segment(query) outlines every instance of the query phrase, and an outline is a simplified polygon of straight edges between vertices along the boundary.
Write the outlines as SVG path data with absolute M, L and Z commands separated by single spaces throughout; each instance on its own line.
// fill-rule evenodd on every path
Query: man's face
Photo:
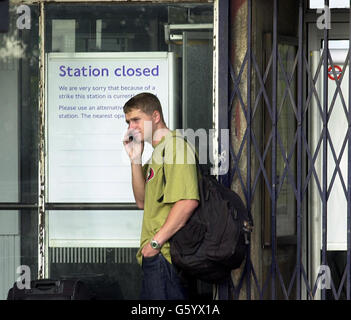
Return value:
M 145 113 L 138 109 L 132 109 L 131 111 L 125 114 L 125 118 L 128 125 L 128 131 L 132 131 L 134 137 L 139 140 L 142 141 L 147 141 L 151 142 L 152 140 L 153 117 L 152 116 Z

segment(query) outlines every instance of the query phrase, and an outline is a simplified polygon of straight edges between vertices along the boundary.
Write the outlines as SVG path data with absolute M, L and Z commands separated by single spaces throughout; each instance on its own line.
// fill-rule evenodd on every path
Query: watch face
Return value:
M 157 241 L 153 240 L 151 242 L 151 247 L 154 249 L 158 249 L 160 247 Z

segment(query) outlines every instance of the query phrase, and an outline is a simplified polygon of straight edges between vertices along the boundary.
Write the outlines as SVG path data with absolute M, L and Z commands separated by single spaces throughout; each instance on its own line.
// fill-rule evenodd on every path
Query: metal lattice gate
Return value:
M 322 31 L 322 45 L 320 50 L 313 55 L 308 49 L 306 19 L 307 1 L 295 1 L 297 31 L 295 39 L 281 38 L 278 22 L 282 1 L 272 0 L 272 32 L 264 36 L 262 59 L 258 59 L 257 35 L 252 31 L 257 25 L 253 19 L 253 7 L 258 1 L 247 0 L 243 3 L 246 28 L 244 37 L 247 42 L 225 44 L 224 38 L 231 38 L 224 28 L 233 29 L 234 22 L 228 16 L 238 1 L 224 1 L 219 4 L 219 36 L 222 44 L 219 49 L 220 73 L 219 87 L 221 91 L 219 104 L 227 102 L 227 112 L 220 112 L 220 128 L 231 128 L 230 150 L 231 168 L 227 175 L 221 177 L 221 181 L 235 190 L 245 199 L 248 209 L 254 218 L 254 232 L 245 265 L 233 275 L 233 281 L 219 288 L 219 298 L 227 299 L 350 299 L 351 263 L 351 88 L 349 63 L 350 53 L 348 44 L 341 69 L 334 61 L 335 56 L 329 47 L 329 30 L 326 26 Z M 242 55 L 228 56 L 229 48 L 245 45 Z M 351 11 L 347 9 L 348 38 L 351 42 Z M 343 256 L 336 269 L 332 253 Z M 339 236 L 342 241 L 331 243 L 332 239 Z M 325 6 L 329 6 L 329 1 L 325 1 Z M 230 21 L 230 26 L 226 25 L 225 21 Z M 280 263 L 285 259 L 288 263 Z

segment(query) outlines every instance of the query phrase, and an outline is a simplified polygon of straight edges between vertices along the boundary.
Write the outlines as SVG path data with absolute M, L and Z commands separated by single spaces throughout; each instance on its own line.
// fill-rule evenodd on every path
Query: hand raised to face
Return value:
M 124 147 L 130 159 L 133 163 L 137 163 L 141 164 L 141 159 L 144 148 L 144 143 L 141 138 L 141 135 L 139 131 L 134 129 L 128 129 L 124 137 L 123 142 Z

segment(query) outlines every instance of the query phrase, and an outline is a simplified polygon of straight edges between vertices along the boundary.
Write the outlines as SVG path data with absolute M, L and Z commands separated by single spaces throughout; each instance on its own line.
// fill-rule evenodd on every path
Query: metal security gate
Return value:
M 271 32 L 263 35 L 262 54 L 258 49 L 261 30 L 255 20 L 253 6 L 259 6 L 261 1 L 247 0 L 242 6 L 241 13 L 233 18 L 233 13 L 240 1 L 224 1 L 219 4 L 219 39 L 218 58 L 220 62 L 218 86 L 221 90 L 218 97 L 219 110 L 219 128 L 231 128 L 229 150 L 223 150 L 230 154 L 231 166 L 228 174 L 220 177 L 222 183 L 230 186 L 244 198 L 254 221 L 254 230 L 245 265 L 233 274 L 232 281 L 219 287 L 219 299 L 350 299 L 351 265 L 351 88 L 349 67 L 351 32 L 351 10 L 339 10 L 347 20 L 337 22 L 344 22 L 347 46 L 342 50 L 329 48 L 333 26 L 328 25 L 328 15 L 319 20 L 320 50 L 312 52 L 309 45 L 310 37 L 307 21 L 312 15 L 308 13 L 309 2 L 303 0 L 291 2 L 296 14 L 296 37 L 285 37 L 281 33 L 282 19 L 279 19 L 286 2 L 276 0 L 264 2 L 271 5 L 271 24 Z M 235 34 L 235 23 L 240 20 L 243 33 L 240 39 L 229 34 L 229 30 Z M 329 8 L 329 0 L 323 3 Z

